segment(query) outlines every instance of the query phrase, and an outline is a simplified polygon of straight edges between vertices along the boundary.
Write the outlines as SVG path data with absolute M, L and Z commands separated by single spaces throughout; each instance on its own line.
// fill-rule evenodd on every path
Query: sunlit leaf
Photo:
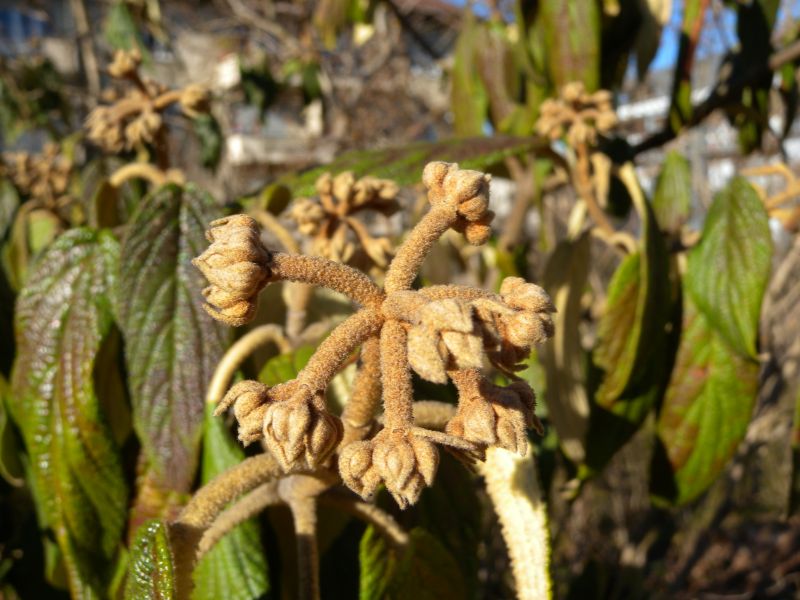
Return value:
M 566 240 L 559 243 L 547 263 L 542 285 L 552 298 L 557 310 L 554 316 L 554 335 L 552 340 L 542 347 L 539 358 L 546 371 L 548 384 L 546 394 L 548 416 L 556 430 L 565 453 L 575 462 L 582 462 L 585 456 L 585 438 L 589 417 L 589 404 L 585 384 L 586 355 L 581 345 L 579 325 L 581 317 L 581 301 L 587 281 L 590 256 L 590 240 L 587 234 L 574 241 Z
M 652 203 L 657 223 L 662 230 L 674 235 L 678 233 L 689 217 L 691 209 L 692 193 L 692 182 L 690 165 L 687 159 L 677 151 L 673 150 L 667 153 L 657 181 Z
M 121 249 L 120 290 L 117 312 L 125 343 L 125 353 L 132 406 L 134 428 L 142 444 L 143 459 L 149 471 L 145 480 L 156 490 L 184 493 L 191 489 L 197 469 L 203 418 L 205 389 L 226 346 L 227 331 L 202 310 L 204 278 L 189 262 L 207 247 L 204 232 L 210 221 L 222 215 L 209 196 L 193 187 L 167 185 L 144 200 L 130 223 Z
M 735 350 L 746 355 L 755 356 L 758 322 L 762 300 L 769 276 L 772 251 L 772 244 L 767 213 L 756 191 L 743 177 L 735 177 L 726 188 L 717 194 L 707 216 L 700 243 L 690 252 L 685 283 L 692 299 L 708 320 Z
M 568 2 L 560 0 L 543 0 L 539 5 L 539 17 L 545 37 L 548 72 L 556 87 L 560 88 L 568 83 L 576 81 L 582 82 L 588 91 L 593 91 L 598 88 L 600 80 L 600 24 L 601 14 L 599 3 L 594 0 L 579 0 Z
M 487 92 L 482 83 L 477 71 L 478 52 L 482 51 L 481 40 L 481 27 L 472 11 L 466 11 L 464 21 L 454 51 L 451 75 L 451 104 L 453 116 L 453 125 L 455 133 L 459 135 L 482 135 L 487 118 L 488 104 Z
M 731 347 L 685 293 L 682 334 L 675 364 L 663 402 L 658 422 L 659 447 L 654 462 L 653 490 L 657 496 L 678 504 L 689 502 L 705 491 L 723 470 L 744 436 L 750 419 L 756 396 L 758 377 L 758 364 L 741 356 Z
M 14 368 L 10 406 L 12 414 L 22 433 L 30 462 L 31 484 L 38 506 L 41 526 L 53 532 L 63 554 L 73 595 L 82 596 L 101 595 L 122 534 L 127 510 L 128 494 L 119 454 L 93 385 L 93 371 L 99 350 L 112 325 L 112 297 L 118 265 L 119 246 L 111 234 L 79 228 L 66 233 L 46 251 L 37 264 L 19 298 L 16 317 L 18 355 Z
M 502 162 L 507 157 L 524 153 L 550 154 L 549 145 L 543 141 L 533 137 L 492 136 L 487 137 L 447 139 L 435 142 L 417 142 L 404 146 L 379 150 L 347 152 L 331 163 L 299 174 L 281 179 L 279 183 L 288 187 L 295 196 L 310 196 L 315 194 L 314 183 L 323 172 L 353 171 L 358 176 L 368 175 L 392 179 L 401 185 L 417 184 L 420 180 L 424 167 L 428 162 L 438 160 L 459 163 L 460 167 L 467 169 L 486 170 Z
M 360 554 L 361 565 L 360 600 L 377 600 L 381 599 L 400 600 L 411 598 L 423 600 L 460 600 L 468 596 L 460 574 L 457 563 L 437 538 L 423 528 L 415 528 L 410 532 L 408 545 L 403 550 L 394 548 L 384 540 L 370 526 L 361 541 Z

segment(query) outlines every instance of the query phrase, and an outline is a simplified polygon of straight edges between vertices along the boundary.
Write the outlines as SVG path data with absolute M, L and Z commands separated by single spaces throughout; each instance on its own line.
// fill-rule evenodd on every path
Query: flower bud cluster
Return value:
M 213 221 L 206 235 L 211 244 L 201 255 L 192 261 L 195 266 L 200 269 L 211 285 L 202 290 L 207 303 L 204 307 L 212 317 L 232 326 L 240 326 L 252 320 L 256 311 L 258 294 L 268 281 L 270 274 L 270 253 L 260 242 L 260 231 L 255 220 L 246 215 L 237 215 Z
M 366 499 L 371 498 L 380 483 L 384 483 L 401 508 L 405 508 L 416 503 L 424 487 L 432 485 L 439 462 L 439 455 L 435 445 L 406 431 L 389 431 L 384 429 L 371 440 L 352 443 L 340 451 L 339 470 L 345 485 Z
M 352 172 L 344 172 L 334 177 L 329 173 L 322 174 L 316 182 L 317 199 L 299 198 L 293 204 L 288 214 L 296 222 L 298 229 L 303 235 L 312 236 L 311 250 L 315 254 L 341 263 L 353 263 L 359 256 L 360 249 L 368 262 L 382 268 L 387 265 L 392 253 L 391 243 L 387 237 L 373 237 L 363 222 L 355 218 L 355 214 L 365 210 L 373 210 L 388 216 L 398 209 L 397 196 L 400 188 L 390 180 L 367 177 L 356 179 Z
M 589 94 L 581 82 L 572 82 L 563 87 L 559 99 L 547 99 L 542 103 L 536 129 L 538 133 L 552 140 L 556 140 L 565 137 L 570 145 L 574 147 L 584 144 L 593 145 L 597 142 L 597 134 L 606 134 L 617 125 L 618 120 L 613 108 L 611 93 L 605 89 Z
M 17 189 L 23 194 L 39 200 L 48 208 L 55 208 L 68 193 L 69 184 L 73 171 L 73 162 L 61 154 L 58 145 L 49 143 L 44 146 L 42 154 L 36 155 L 23 152 L 9 152 L 3 154 L 3 160 L 8 174 Z
M 463 169 L 459 169 L 457 165 L 443 162 L 428 163 L 423 173 L 423 183 L 428 191 L 428 199 L 433 206 L 449 203 L 454 204 L 458 216 L 452 228 L 464 235 L 468 242 L 473 245 L 481 245 L 488 241 L 491 231 L 490 225 L 495 213 L 488 210 L 490 176 L 481 172 Z
M 232 405 L 239 428 L 239 439 L 246 445 L 261 438 L 285 471 L 314 469 L 332 454 L 342 437 L 342 422 L 326 410 L 323 393 L 314 393 L 294 380 L 270 388 L 258 381 L 241 381 L 231 388 L 215 410 L 215 415 L 221 414 Z

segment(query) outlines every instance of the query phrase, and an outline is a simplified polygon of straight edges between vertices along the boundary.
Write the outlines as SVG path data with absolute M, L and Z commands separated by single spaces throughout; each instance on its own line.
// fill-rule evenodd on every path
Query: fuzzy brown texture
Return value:
M 269 256 L 270 281 L 288 280 L 330 287 L 364 306 L 338 326 L 321 344 L 295 379 L 269 389 L 258 382 L 243 382 L 233 387 L 220 404 L 218 412 L 232 405 L 240 427 L 239 438 L 246 442 L 261 438 L 286 472 L 321 469 L 344 436 L 341 421 L 325 410 L 324 391 L 353 351 L 361 345 L 361 362 L 352 396 L 343 414 L 347 436 L 339 448 L 338 467 L 343 483 L 367 499 L 383 482 L 402 508 L 416 502 L 423 488 L 431 484 L 439 461 L 435 444 L 446 446 L 466 461 L 481 460 L 488 446 L 498 446 L 523 454 L 527 448 L 526 429 L 536 426 L 533 391 L 520 380 L 500 388 L 480 373 L 490 363 L 509 374 L 519 368 L 533 346 L 552 336 L 553 305 L 544 290 L 517 277 L 503 280 L 499 294 L 461 286 L 435 286 L 421 290 L 409 289 L 426 254 L 448 227 L 464 232 L 470 242 L 483 243 L 491 216 L 488 206 L 488 176 L 444 163 L 430 163 L 423 176 L 432 209 L 410 233 L 389 267 L 383 291 L 361 272 L 326 259 L 277 253 Z M 423 378 L 438 384 L 453 380 L 459 392 L 459 407 L 443 432 L 420 428 L 414 419 L 412 368 Z M 383 429 L 373 435 L 374 415 L 382 397 L 384 408 Z M 452 409 L 436 409 L 439 430 Z M 336 180 L 325 183 L 335 188 Z
M 503 388 L 490 382 L 476 369 L 471 369 L 449 373 L 458 390 L 459 396 L 459 406 L 456 414 L 447 425 L 446 432 L 487 447 L 495 446 L 523 455 L 527 452 L 527 439 L 526 430 L 532 428 L 541 433 L 543 428 L 535 415 L 535 394 L 526 382 L 518 380 Z
M 342 420 L 344 428 L 343 446 L 363 439 L 370 433 L 378 407 L 380 406 L 382 394 L 381 381 L 379 337 L 373 336 L 364 341 L 360 354 L 360 365 L 353 386 L 351 397 L 345 406 L 342 415 Z
M 618 121 L 612 105 L 612 95 L 607 89 L 591 93 L 586 92 L 582 82 L 571 82 L 563 87 L 559 98 L 545 100 L 542 104 L 536 128 L 540 134 L 553 140 L 565 137 L 573 148 L 579 145 L 592 145 L 596 143 L 598 133 L 603 134 L 607 133 L 616 126 Z
M 398 251 L 387 273 L 384 286 L 387 293 L 410 288 L 426 256 L 438 238 L 451 227 L 463 233 L 470 243 L 478 245 L 485 243 L 490 232 L 489 225 L 494 214 L 487 210 L 489 199 L 489 176 L 476 171 L 460 170 L 456 164 L 434 162 L 427 165 L 423 173 L 423 182 L 427 189 L 431 209 L 412 231 Z
M 354 262 L 360 249 L 371 264 L 385 269 L 392 254 L 392 247 L 389 238 L 372 236 L 363 222 L 355 217 L 363 211 L 370 210 L 389 215 L 399 208 L 396 198 L 400 189 L 393 181 L 366 176 L 357 180 L 352 172 L 344 172 L 334 177 L 329 173 L 325 173 L 315 182 L 318 199 L 300 198 L 295 201 L 288 214 L 297 224 L 300 233 L 311 237 L 311 251 L 315 254 L 342 263 Z
M 69 203 L 72 199 L 69 193 L 69 186 L 74 168 L 73 161 L 64 156 L 57 144 L 47 143 L 44 147 L 42 153 L 37 155 L 24 152 L 7 152 L 2 154 L 2 163 L 0 163 L 0 176 L 5 172 L 10 178 L 14 185 L 21 194 L 28 196 L 38 204 L 50 210 L 59 208 Z
M 207 239 L 212 242 L 208 249 L 191 262 L 205 275 L 211 285 L 202 290 L 207 303 L 203 306 L 211 316 L 231 326 L 240 326 L 252 320 L 256 311 L 258 294 L 267 283 L 270 276 L 270 255 L 260 242 L 260 231 L 255 221 L 247 215 L 238 215 L 215 220 L 206 234 Z
M 272 278 L 276 280 L 297 281 L 317 286 L 326 287 L 342 294 L 359 304 L 366 306 L 379 306 L 385 297 L 382 291 L 365 275 L 361 272 L 345 265 L 320 257 L 301 256 L 282 253 L 273 253 L 270 266 L 273 274 Z

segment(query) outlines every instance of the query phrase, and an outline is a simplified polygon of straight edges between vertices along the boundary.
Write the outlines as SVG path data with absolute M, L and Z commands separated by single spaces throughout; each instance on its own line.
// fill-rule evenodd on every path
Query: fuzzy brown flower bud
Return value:
M 481 245 L 488 240 L 490 233 L 490 224 L 495 214 L 488 210 L 490 175 L 476 171 L 459 169 L 457 164 L 433 162 L 427 165 L 423 173 L 423 182 L 428 190 L 428 199 L 433 206 L 450 203 L 456 208 L 457 218 L 452 228 L 464 235 L 470 244 Z
M 257 381 L 247 380 L 236 384 L 227 392 L 214 411 L 214 415 L 218 416 L 225 412 L 232 404 L 234 408 L 234 415 L 239 425 L 238 434 L 240 441 L 246 445 L 261 437 L 265 411 L 270 400 L 269 387 Z
M 524 455 L 527 451 L 527 440 L 526 429 L 534 428 L 541 433 L 541 425 L 534 415 L 535 401 L 535 393 L 524 381 L 516 381 L 506 387 L 495 386 L 475 371 L 457 374 L 454 379 L 459 389 L 459 406 L 456 414 L 447 425 L 446 432 L 472 442 L 489 446 L 497 446 Z
M 206 233 L 207 238 L 212 242 L 208 249 L 192 262 L 206 277 L 211 285 L 202 291 L 208 303 L 203 306 L 212 317 L 232 326 L 240 326 L 252 320 L 257 306 L 257 295 L 266 284 L 270 275 L 270 254 L 261 244 L 258 226 L 252 218 L 246 215 L 236 215 L 211 222 L 211 228 Z
M 412 316 L 415 322 L 408 331 L 409 365 L 423 378 L 436 383 L 447 383 L 446 370 L 456 368 L 463 369 L 482 366 L 484 355 L 483 341 L 473 319 L 473 311 L 469 302 L 457 299 L 446 299 L 427 303 Z
M 433 443 L 405 431 L 388 431 L 384 429 L 372 440 L 352 443 L 341 451 L 339 461 L 339 469 L 345 484 L 365 499 L 370 499 L 382 480 L 402 510 L 416 503 L 424 487 L 432 485 L 439 462 L 438 451 Z
M 326 410 L 323 395 L 319 393 L 311 397 L 308 388 L 302 387 L 289 401 L 274 403 L 267 408 L 264 419 L 263 432 L 266 445 L 285 471 L 297 469 L 312 469 L 326 460 L 342 439 L 343 428 L 340 420 Z
M 133 76 L 139 67 L 142 59 L 141 54 L 137 47 L 131 50 L 120 49 L 115 52 L 113 60 L 108 67 L 108 72 L 112 77 L 121 79 Z
M 185 115 L 191 118 L 195 118 L 202 114 L 209 112 L 210 106 L 210 92 L 205 86 L 198 84 L 190 84 L 183 89 L 180 95 L 179 102 L 181 109 Z

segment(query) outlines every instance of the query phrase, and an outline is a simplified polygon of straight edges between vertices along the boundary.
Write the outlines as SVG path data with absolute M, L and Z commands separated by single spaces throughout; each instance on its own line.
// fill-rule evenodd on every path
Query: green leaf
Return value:
M 548 415 L 556 430 L 562 447 L 569 458 L 577 463 L 585 459 L 585 437 L 588 426 L 589 403 L 585 385 L 585 372 L 586 356 L 581 345 L 579 326 L 582 311 L 581 301 L 587 281 L 590 256 L 590 241 L 588 235 L 583 235 L 576 240 L 565 240 L 559 243 L 546 264 L 543 286 L 555 303 L 557 311 L 554 317 L 554 336 L 551 342 L 543 346 L 540 353 L 540 359 L 547 375 L 546 399 Z
M 443 455 L 437 473 L 435 485 L 424 493 L 415 507 L 415 514 L 418 524 L 437 538 L 456 561 L 460 570 L 460 579 L 468 590 L 478 589 L 477 577 L 479 569 L 478 546 L 481 537 L 482 517 L 480 502 L 475 494 L 464 492 L 474 487 L 474 480 L 470 473 L 463 465 L 448 455 Z
M 214 169 L 218 165 L 221 155 L 223 139 L 222 133 L 218 121 L 210 114 L 200 114 L 192 120 L 194 132 L 201 144 L 201 162 L 204 167 Z
M 730 347 L 702 312 L 697 309 L 688 295 L 684 295 L 684 312 L 682 334 L 675 364 L 664 399 L 657 426 L 660 443 L 654 462 L 653 490 L 657 497 L 679 504 L 690 502 L 706 490 L 723 470 L 745 434 L 757 394 L 758 364 L 741 356 Z M 660 481 L 659 475 L 667 475 Z
M 707 216 L 700 243 L 690 252 L 685 282 L 692 300 L 733 349 L 745 355 L 755 356 L 758 322 L 762 300 L 770 272 L 772 244 L 767 214 L 757 193 L 745 178 L 735 177 L 727 187 L 717 194 Z
M 315 351 L 317 347 L 305 345 L 300 347 L 289 353 L 278 355 L 268 360 L 259 374 L 259 380 L 266 385 L 271 387 L 295 378 L 300 371 L 306 364 Z
M 152 520 L 143 524 L 137 531 L 131 551 L 131 558 L 124 596 L 126 600 L 170 600 L 176 597 L 174 563 L 170 542 L 168 525 L 161 521 Z
M 221 598 L 233 600 L 249 600 L 262 597 L 269 592 L 268 567 L 260 537 L 257 519 L 251 519 L 234 528 L 211 549 L 199 562 L 194 573 L 195 588 L 192 596 L 194 600 L 215 600 Z M 232 437 L 223 419 L 213 416 L 214 407 L 207 404 L 204 429 L 202 468 L 202 482 L 206 483 L 227 469 L 240 463 L 245 457 L 243 449 Z
M 408 545 L 401 550 L 392 547 L 374 531 L 372 527 L 368 527 L 361 541 L 359 555 L 361 563 L 360 600 L 402 600 L 409 598 L 424 600 L 462 600 L 467 597 L 467 591 L 456 561 L 437 538 L 423 528 L 417 527 L 410 532 Z
M 12 394 L 9 404 L 14 419 L 20 428 L 30 460 L 30 480 L 43 528 L 52 530 L 64 556 L 73 596 L 102 596 L 123 531 L 127 511 L 128 493 L 119 453 L 93 386 L 93 371 L 102 343 L 112 328 L 112 294 L 115 288 L 119 253 L 117 242 L 110 233 L 78 228 L 65 233 L 40 258 L 19 298 L 15 325 L 18 349 L 12 380 Z
M 396 565 L 396 556 L 385 539 L 370 525 L 365 531 L 361 540 L 359 548 L 360 573 L 359 590 L 359 600 L 383 600 L 386 596 L 386 592 Z
M 545 38 L 548 73 L 551 80 L 558 89 L 573 81 L 581 81 L 589 92 L 596 91 L 600 82 L 600 24 L 601 14 L 599 3 L 594 0 L 574 0 L 570 2 L 559 0 L 543 0 L 539 5 L 539 17 Z
M 473 11 L 466 11 L 464 21 L 454 50 L 451 77 L 451 103 L 454 130 L 457 135 L 472 136 L 482 136 L 488 113 L 488 99 L 486 90 L 483 86 L 477 72 L 477 54 L 481 49 L 481 30 Z
M 19 196 L 14 186 L 9 179 L 2 178 L 0 181 L 0 241 L 4 240 L 10 228 L 20 203 Z
M 142 444 L 143 459 L 150 471 L 150 484 L 161 490 L 182 493 L 192 489 L 197 467 L 204 412 L 205 389 L 226 347 L 227 331 L 202 310 L 203 275 L 189 262 L 207 247 L 203 229 L 222 214 L 211 197 L 191 186 L 167 185 L 145 198 L 130 223 L 121 249 L 120 290 L 117 311 L 126 346 L 125 352 L 132 406 L 134 428 Z
M 435 142 L 418 142 L 403 146 L 381 150 L 355 151 L 346 153 L 331 163 L 296 175 L 285 177 L 277 182 L 290 188 L 295 197 L 304 196 L 313 196 L 315 192 L 314 183 L 323 172 L 336 173 L 351 170 L 358 177 L 368 174 L 377 177 L 392 179 L 400 185 L 410 185 L 420 182 L 424 167 L 428 162 L 436 160 L 459 163 L 460 167 L 467 169 L 486 170 L 502 162 L 507 157 L 530 152 L 551 155 L 548 143 L 533 137 L 492 136 L 487 137 L 447 139 Z
M 13 486 L 21 486 L 24 482 L 24 473 L 21 458 L 21 451 L 7 413 L 6 403 L 11 400 L 6 379 L 0 373 L 0 476 Z
M 106 41 L 112 48 L 128 50 L 138 48 L 145 63 L 150 63 L 150 55 L 143 42 L 136 23 L 125 0 L 117 0 L 110 7 L 106 16 L 103 31 L 103 35 Z
M 666 156 L 658 178 L 652 203 L 657 222 L 662 230 L 676 236 L 690 215 L 692 196 L 692 182 L 690 165 L 687 159 L 678 151 L 672 150 Z

